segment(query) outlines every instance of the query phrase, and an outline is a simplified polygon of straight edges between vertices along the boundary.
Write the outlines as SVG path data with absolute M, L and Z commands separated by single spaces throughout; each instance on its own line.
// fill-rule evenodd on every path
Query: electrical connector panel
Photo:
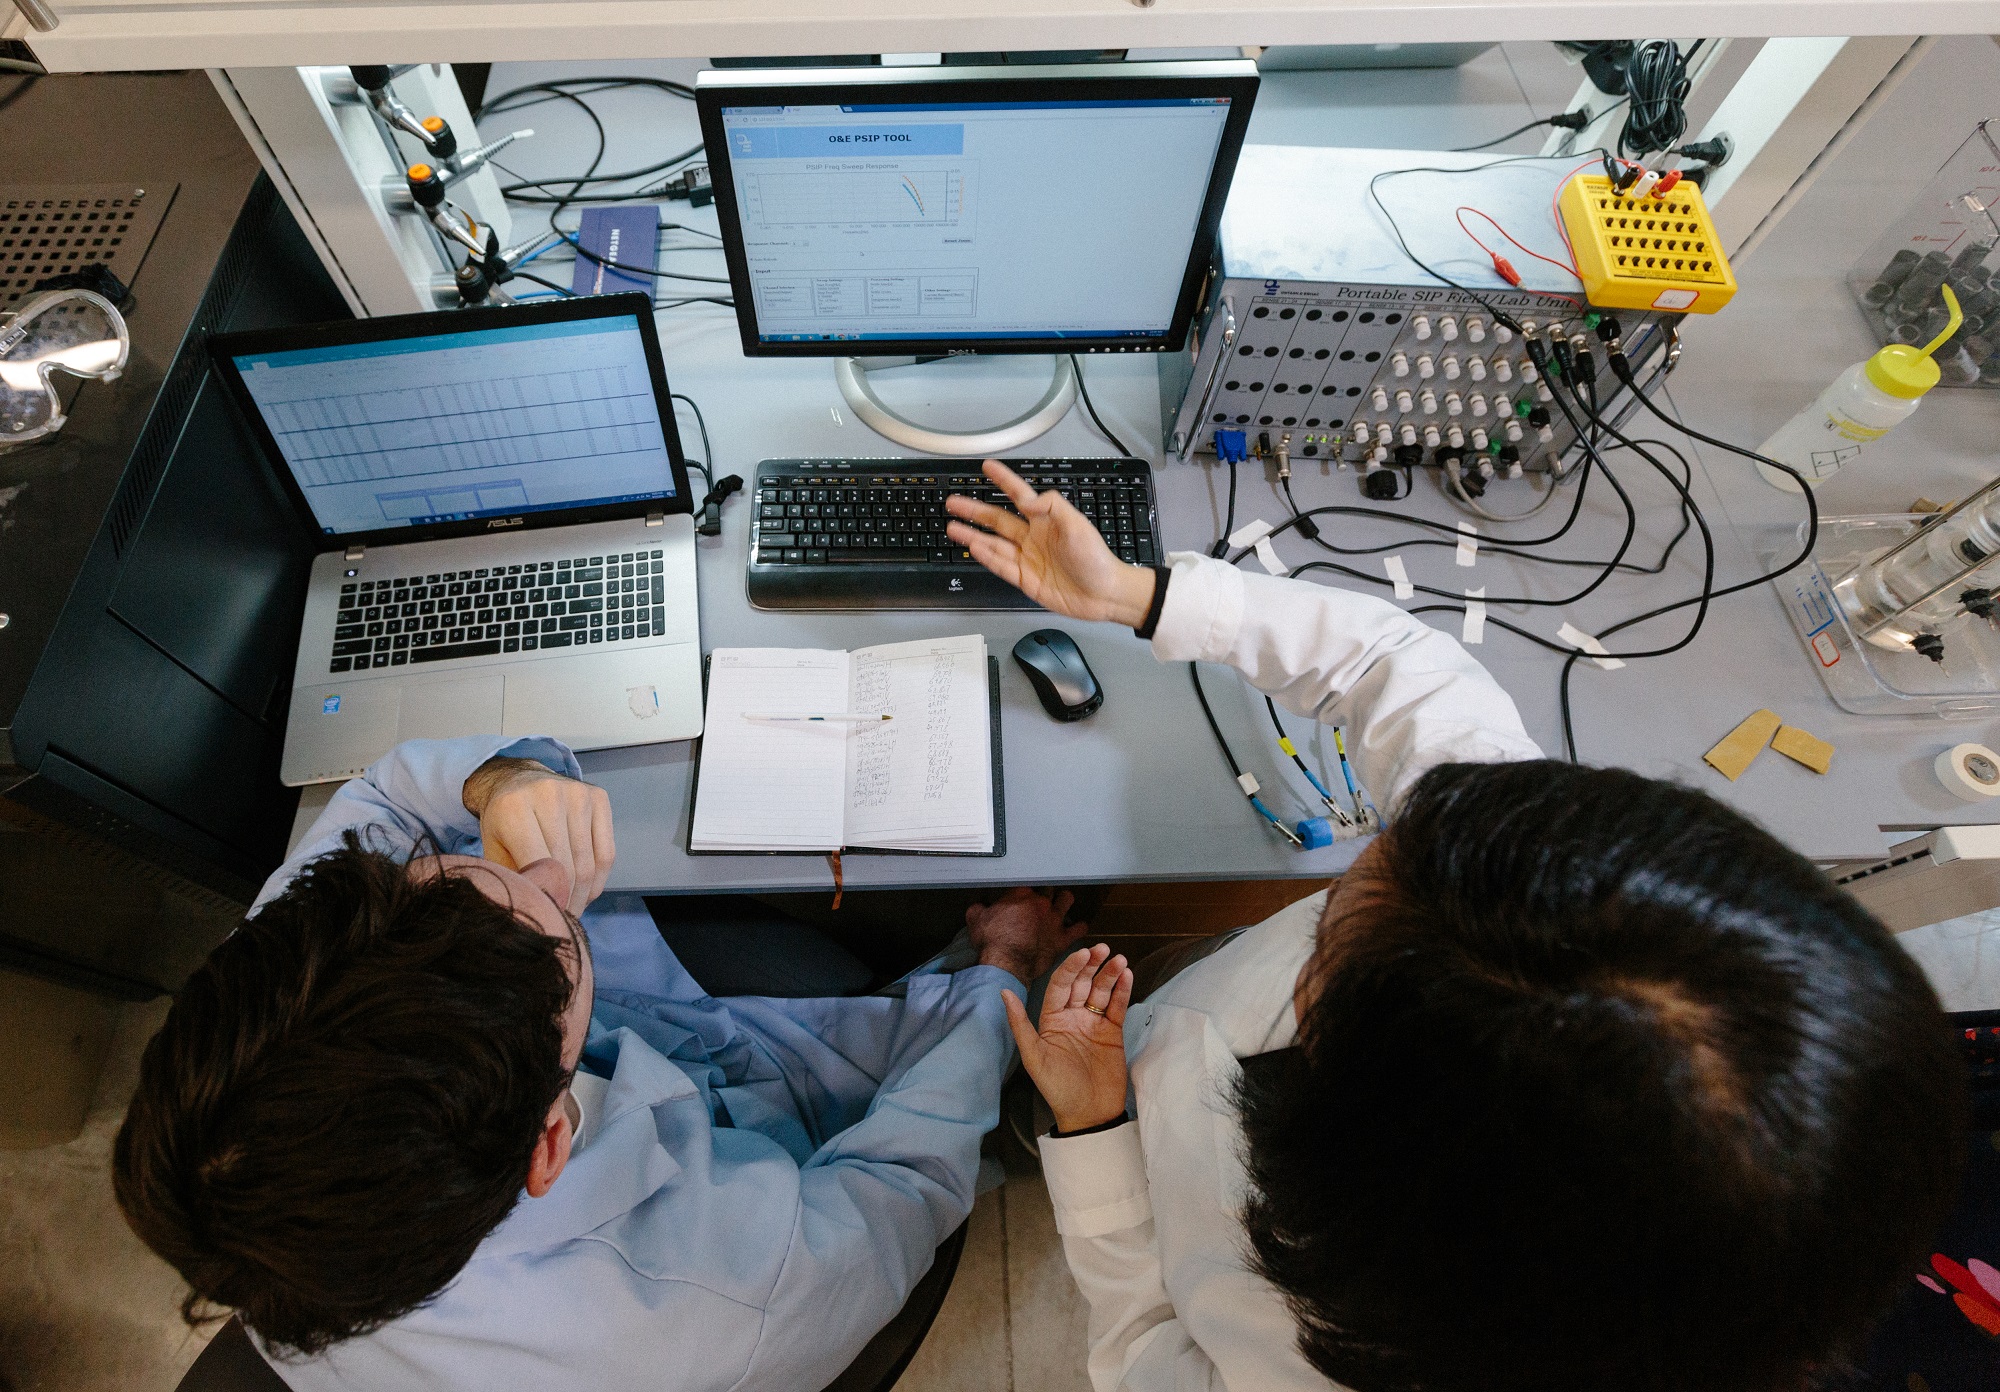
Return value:
M 1420 151 L 1246 145 L 1234 179 L 1206 297 L 1185 353 L 1160 355 L 1163 438 L 1177 457 L 1212 450 L 1215 429 L 1287 432 L 1294 467 L 1319 458 L 1361 463 L 1383 450 L 1419 451 L 1427 465 L 1455 452 L 1470 473 L 1482 456 L 1495 474 L 1554 469 L 1573 440 L 1517 335 L 1499 324 L 1479 301 L 1424 272 L 1419 260 L 1457 281 L 1525 327 L 1569 337 L 1593 328 L 1597 317 L 1581 304 L 1575 276 L 1523 253 L 1477 222 L 1487 244 L 1505 250 L 1522 283 L 1509 285 L 1454 218 L 1461 205 L 1487 213 L 1527 245 L 1559 259 L 1564 253 L 1551 219 L 1558 186 L 1572 165 L 1554 161 L 1491 165 L 1491 157 Z M 1648 311 L 1620 315 L 1623 347 L 1643 381 L 1663 354 L 1674 315 Z M 1617 384 L 1606 372 L 1598 383 L 1608 414 L 1619 410 Z M 1395 222 L 1393 227 L 1368 196 L 1372 179 Z
M 1578 175 L 1563 186 L 1558 204 L 1589 302 L 1602 308 L 1667 310 L 1698 313 L 1715 313 L 1732 299 L 1737 286 L 1699 188 L 1686 179 L 1675 182 L 1666 192 L 1640 197 L 1619 194 L 1604 175 Z

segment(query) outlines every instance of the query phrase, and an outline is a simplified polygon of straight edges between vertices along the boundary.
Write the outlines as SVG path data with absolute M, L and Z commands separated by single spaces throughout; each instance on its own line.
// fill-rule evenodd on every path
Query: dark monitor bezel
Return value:
M 1255 66 L 1235 59 L 1201 61 L 1042 67 L 829 69 L 752 74 L 737 70 L 703 72 L 696 82 L 696 100 L 744 355 L 794 357 L 1166 352 L 1182 349 L 1211 265 L 1224 207 L 1259 85 Z M 914 104 L 1009 101 L 1147 100 L 1228 96 L 1230 105 L 1171 320 L 1165 330 L 1153 335 L 961 340 L 929 338 L 767 342 L 760 339 L 722 114 L 726 106 L 881 104 L 905 99 Z
M 208 343 L 210 361 L 320 552 L 356 545 L 387 545 L 569 525 L 655 514 L 691 514 L 695 507 L 665 371 L 650 297 L 638 292 L 562 299 L 548 304 L 512 304 L 324 323 L 214 336 Z M 460 521 L 331 534 L 324 531 L 235 364 L 235 357 L 352 345 L 517 326 L 602 319 L 637 320 L 670 459 L 675 496 L 584 507 L 558 508 Z

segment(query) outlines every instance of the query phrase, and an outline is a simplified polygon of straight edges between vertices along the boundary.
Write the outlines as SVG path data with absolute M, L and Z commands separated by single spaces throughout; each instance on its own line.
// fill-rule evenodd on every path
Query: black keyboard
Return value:
M 572 558 L 342 584 L 328 672 L 337 673 L 650 638 L 665 631 L 661 550 Z
M 944 499 L 953 492 L 1005 506 L 1005 499 L 978 471 L 978 461 L 959 459 L 781 459 L 759 463 L 752 504 L 748 597 L 755 607 L 794 609 L 1032 609 L 1038 607 L 1010 585 L 991 575 L 945 535 Z M 1115 458 L 1006 459 L 1036 490 L 1056 489 L 1094 522 L 1114 552 L 1129 562 L 1152 565 L 1162 559 L 1150 466 L 1145 461 Z

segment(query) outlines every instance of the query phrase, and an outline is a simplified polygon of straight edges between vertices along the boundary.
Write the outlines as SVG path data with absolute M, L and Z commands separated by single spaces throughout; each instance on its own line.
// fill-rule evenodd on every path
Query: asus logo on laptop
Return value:
M 489 529 L 496 529 L 522 526 L 525 519 L 516 515 L 515 517 L 497 518 L 489 519 L 486 524 Z

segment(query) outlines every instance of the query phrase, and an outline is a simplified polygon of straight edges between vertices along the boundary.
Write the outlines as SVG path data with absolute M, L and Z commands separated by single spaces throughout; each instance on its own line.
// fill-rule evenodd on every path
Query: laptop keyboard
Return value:
M 342 584 L 328 672 L 334 673 L 626 641 L 665 633 L 662 550 L 655 550 L 562 559 Z

